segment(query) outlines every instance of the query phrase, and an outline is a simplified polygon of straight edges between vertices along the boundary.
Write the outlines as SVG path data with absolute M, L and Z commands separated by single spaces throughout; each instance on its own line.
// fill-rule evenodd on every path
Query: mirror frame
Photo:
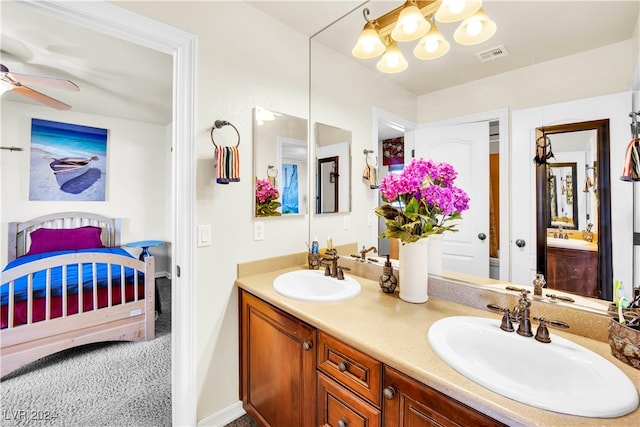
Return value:
M 547 126 L 536 128 L 536 141 L 547 135 L 587 130 L 596 130 L 597 134 L 596 141 L 596 162 L 598 198 L 598 264 L 597 268 L 598 298 L 609 301 L 613 299 L 612 241 L 611 228 L 611 196 L 610 173 L 610 144 L 609 119 L 596 120 Z M 536 166 L 536 242 L 537 272 L 547 276 L 547 244 L 548 195 L 546 182 L 547 170 L 547 163 Z

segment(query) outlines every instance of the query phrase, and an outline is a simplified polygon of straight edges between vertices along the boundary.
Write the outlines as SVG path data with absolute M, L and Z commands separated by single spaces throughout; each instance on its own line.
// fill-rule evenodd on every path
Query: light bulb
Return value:
M 414 1 L 407 1 L 404 6 L 391 33 L 392 38 L 397 41 L 406 42 L 416 40 L 424 36 L 430 30 L 430 24 L 416 5 Z
M 424 44 L 426 51 L 432 53 L 436 51 L 438 49 L 439 43 L 438 39 L 435 37 L 429 37 L 425 38 Z
M 372 58 L 381 55 L 385 50 L 385 46 L 380 39 L 379 35 L 374 26 L 371 22 L 367 22 L 356 43 L 352 51 L 352 55 L 358 58 L 365 59 Z
M 402 26 L 403 27 L 403 31 L 407 34 L 411 34 L 415 32 L 418 26 L 417 21 L 410 19 L 406 19 Z
M 466 31 L 468 35 L 474 37 L 481 33 L 482 27 L 482 22 L 478 19 L 470 19 L 467 24 L 466 27 Z
M 465 0 L 451 0 L 448 4 L 449 11 L 453 14 L 458 14 L 464 9 L 465 5 Z
M 394 41 L 387 49 L 381 60 L 377 64 L 377 69 L 385 73 L 395 73 L 400 72 L 404 70 L 409 66 L 401 51 Z

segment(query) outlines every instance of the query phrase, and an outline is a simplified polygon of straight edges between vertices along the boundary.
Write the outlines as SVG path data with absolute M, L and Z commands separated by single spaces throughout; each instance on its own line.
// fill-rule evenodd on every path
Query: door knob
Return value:
M 515 243 L 519 248 L 525 247 L 526 243 L 525 240 L 521 239 L 517 239 Z
M 484 241 L 486 238 L 487 237 L 485 233 L 479 233 L 478 236 L 479 240 Z

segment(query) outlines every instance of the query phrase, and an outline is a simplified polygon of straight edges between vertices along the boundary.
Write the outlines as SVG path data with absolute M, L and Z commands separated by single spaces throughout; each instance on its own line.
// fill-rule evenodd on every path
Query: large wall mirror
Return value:
M 536 167 L 536 189 L 537 271 L 546 275 L 548 287 L 590 297 L 612 300 L 612 266 L 611 207 L 609 136 L 609 119 L 541 127 L 536 129 L 536 146 L 545 146 L 554 156 Z
M 254 107 L 253 131 L 254 139 L 254 215 L 258 217 L 294 215 L 307 213 L 308 198 L 308 137 L 308 120 L 286 114 L 272 111 L 259 107 Z M 268 207 L 265 203 L 272 203 Z
M 397 80 L 398 74 L 357 75 L 359 68 L 352 67 L 351 43 L 345 42 L 345 28 L 353 32 L 353 37 L 346 39 L 354 41 L 362 27 L 363 7 L 371 8 L 371 17 L 379 16 L 379 12 L 390 10 L 386 2 L 369 2 L 328 26 L 312 37 L 310 48 L 310 121 L 329 123 L 353 130 L 352 201 L 350 228 L 343 226 L 342 217 L 335 215 L 310 215 L 310 237 L 331 235 L 334 241 L 341 243 L 374 244 L 377 237 L 377 218 L 371 214 L 378 200 L 373 200 L 376 194 L 358 175 L 364 165 L 362 150 L 376 148 L 378 143 L 376 123 L 372 123 L 372 110 L 379 109 L 419 126 L 425 126 L 441 95 L 417 96 L 418 102 L 417 109 L 415 99 L 405 99 L 406 91 L 399 89 L 393 93 L 386 84 Z M 496 75 L 486 82 L 487 91 L 496 90 L 510 111 L 505 117 L 485 117 L 489 120 L 499 119 L 498 151 L 500 176 L 499 189 L 501 215 L 498 266 L 490 265 L 490 271 L 497 268 L 501 279 L 529 286 L 535 274 L 538 253 L 543 253 L 546 261 L 546 233 L 541 245 L 545 252 L 537 251 L 536 222 L 548 217 L 535 218 L 535 198 L 531 193 L 534 188 L 534 170 L 532 146 L 521 143 L 531 137 L 537 125 L 576 122 L 608 117 L 611 121 L 611 138 L 618 141 L 627 138 L 627 106 L 619 113 L 619 99 L 593 105 L 589 99 L 598 92 L 580 86 L 573 76 L 572 66 L 549 69 L 549 76 L 558 71 L 558 81 L 568 82 L 566 92 L 555 89 L 557 85 L 549 85 L 530 101 L 503 92 L 501 88 L 502 76 Z M 604 195 L 599 181 L 611 175 L 601 173 L 603 164 L 597 163 L 565 159 L 559 142 L 552 146 L 557 158 L 548 160 L 552 163 L 576 163 L 575 179 L 571 171 L 572 204 L 566 204 L 565 215 L 559 215 L 561 219 L 577 218 L 573 229 L 563 224 L 563 230 L 582 235 L 592 223 L 592 244 L 598 246 L 597 256 L 601 260 L 611 258 L 611 250 L 621 253 L 626 242 L 618 238 L 620 232 L 627 224 L 614 225 L 615 247 L 604 233 L 599 211 L 603 209 Z M 553 2 L 492 2 L 491 14 L 504 13 L 500 22 L 509 22 L 508 16 L 539 14 L 545 16 L 554 12 L 556 6 L 570 7 L 570 1 Z M 474 121 L 480 106 L 464 106 L 466 90 L 455 91 L 445 88 L 442 94 L 450 94 L 455 102 L 443 103 L 443 124 L 458 123 L 454 119 L 468 117 Z M 523 40 L 532 46 L 539 36 L 536 28 L 521 26 Z M 601 14 L 600 24 L 609 24 L 622 28 L 621 19 L 608 12 Z M 608 273 L 605 282 L 600 281 L 602 293 L 597 297 L 610 300 L 613 292 Z M 618 209 L 621 191 L 617 182 L 613 182 L 613 208 Z M 495 285 L 490 277 L 474 277 L 473 283 Z M 583 189 L 587 173 L 595 185 L 586 194 Z M 511 88 L 515 74 L 504 74 L 505 88 Z M 561 21 L 547 26 L 543 32 L 564 28 Z M 521 187 L 511 187 L 514 175 L 519 175 Z M 484 90 L 471 84 L 470 88 L 481 98 Z M 517 123 L 510 121 L 514 111 L 522 112 Z M 596 263 L 596 276 L 603 273 L 604 263 Z M 544 128 L 550 137 L 557 138 L 564 136 L 559 133 L 552 135 L 550 126 Z M 606 306 L 605 302 L 588 300 L 587 305 Z M 412 63 L 403 75 L 413 72 L 419 65 Z M 616 278 L 620 273 L 620 257 L 616 257 Z M 637 16 L 637 5 L 635 11 L 625 11 L 622 16 Z M 318 156 L 313 155 L 310 166 L 317 168 Z M 429 66 L 434 67 L 449 60 L 431 61 Z M 527 203 L 518 204 L 518 193 L 527 199 Z M 513 204 L 517 204 L 518 214 L 511 219 Z M 565 112 L 564 100 L 575 105 Z M 612 87 L 621 87 L 621 81 L 611 80 Z M 526 67 L 521 70 L 526 75 L 535 71 Z M 417 74 L 416 83 L 424 80 L 424 74 Z M 588 298 L 576 298 L 576 307 Z M 628 87 L 627 74 L 624 72 L 624 88 Z M 495 102 L 487 102 L 495 108 L 502 108 Z M 543 224 L 542 229 L 559 228 Z M 631 34 L 637 20 L 632 18 Z M 614 160 L 623 157 L 616 154 L 614 145 Z M 603 54 L 617 51 L 603 49 Z M 317 210 L 317 205 L 312 202 L 311 209 Z M 542 77 L 535 87 L 543 84 Z M 626 122 L 619 124 L 621 116 Z M 311 192 L 316 188 L 312 181 Z M 624 2 L 616 2 L 622 8 Z M 518 281 L 514 272 L 519 272 Z M 311 180 L 317 176 L 312 172 Z M 512 140 L 515 131 L 517 138 Z
M 316 193 L 315 214 L 347 212 L 351 212 L 351 131 L 321 123 L 315 123 L 316 181 Z

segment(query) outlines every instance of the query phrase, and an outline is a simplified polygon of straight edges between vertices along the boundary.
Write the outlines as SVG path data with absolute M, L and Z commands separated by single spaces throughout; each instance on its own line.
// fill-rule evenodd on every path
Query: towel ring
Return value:
M 218 129 L 223 127 L 224 126 L 231 126 L 235 131 L 237 135 L 238 139 L 236 146 L 237 147 L 239 146 L 240 142 L 240 136 L 239 132 L 235 126 L 229 122 L 224 120 L 216 120 L 214 124 L 214 127 L 211 128 L 210 135 L 213 144 L 215 148 L 219 148 L 215 142 L 213 137 L 213 133 L 216 128 Z

